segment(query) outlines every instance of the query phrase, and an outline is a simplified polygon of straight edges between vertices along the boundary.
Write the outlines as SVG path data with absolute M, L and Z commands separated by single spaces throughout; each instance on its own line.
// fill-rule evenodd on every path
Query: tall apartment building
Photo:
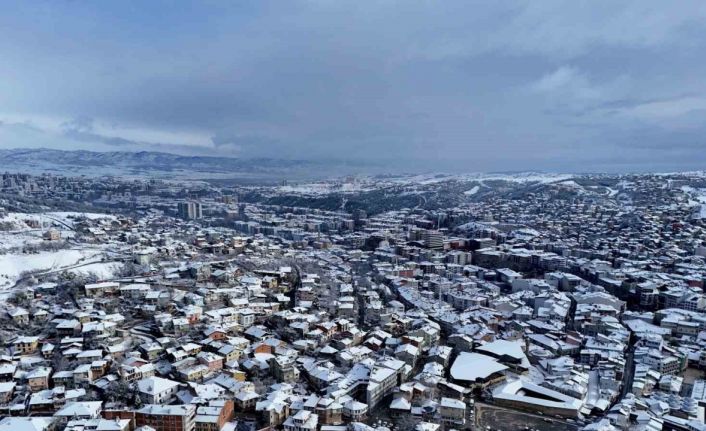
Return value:
M 431 249 L 443 249 L 443 242 L 444 238 L 442 233 L 438 231 L 432 230 L 426 230 L 423 234 L 423 240 L 426 246 Z
M 377 363 L 372 370 L 370 374 L 368 384 L 366 390 L 366 401 L 371 410 L 385 397 L 391 394 L 395 387 L 401 382 L 405 364 L 403 361 L 395 359 L 387 359 Z
M 197 219 L 201 219 L 203 216 L 201 203 L 193 201 L 189 201 L 185 202 L 178 202 L 178 217 L 189 220 Z

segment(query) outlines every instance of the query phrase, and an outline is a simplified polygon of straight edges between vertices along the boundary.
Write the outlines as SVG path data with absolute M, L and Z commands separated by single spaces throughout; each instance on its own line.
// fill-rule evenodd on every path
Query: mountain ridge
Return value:
M 315 177 L 323 175 L 337 166 L 354 166 L 355 164 L 336 161 L 321 161 L 266 158 L 256 158 L 248 159 L 223 156 L 182 155 L 173 153 L 150 151 L 113 151 L 105 152 L 86 150 L 65 150 L 45 148 L 19 149 L 0 149 L 0 169 L 17 172 L 38 173 L 76 174 L 93 176 L 114 175 L 146 175 L 162 177 L 196 177 L 200 178 L 255 177 Z

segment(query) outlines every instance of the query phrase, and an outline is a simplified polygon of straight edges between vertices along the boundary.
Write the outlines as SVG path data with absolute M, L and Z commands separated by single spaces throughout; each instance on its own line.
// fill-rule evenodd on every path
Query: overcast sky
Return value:
M 109 150 L 151 150 L 204 155 L 372 161 L 419 169 L 482 171 L 515 170 L 600 171 L 686 170 L 706 168 L 706 3 L 702 1 L 468 1 L 215 1 L 185 2 L 3 1 L 0 16 L 0 148 L 33 147 Z

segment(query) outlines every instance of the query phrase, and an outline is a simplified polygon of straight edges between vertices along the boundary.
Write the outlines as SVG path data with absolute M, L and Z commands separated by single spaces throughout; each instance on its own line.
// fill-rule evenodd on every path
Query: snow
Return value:
M 504 340 L 500 339 L 483 345 L 475 349 L 481 352 L 486 352 L 498 357 L 507 356 L 520 360 L 523 366 L 529 368 L 530 364 L 523 350 L 523 342 L 519 340 L 513 341 Z
M 518 229 L 514 231 L 512 231 L 513 235 L 514 235 L 521 238 L 529 238 L 536 237 L 542 235 L 537 230 L 529 228 L 525 228 L 521 229 Z
M 511 401 L 515 403 L 536 408 L 554 408 L 573 412 L 577 415 L 582 405 L 582 401 L 571 397 L 548 388 L 543 387 L 530 382 L 519 379 L 514 381 L 503 384 L 493 389 L 493 397 L 497 400 Z M 537 393 L 539 396 L 532 395 Z
M 110 278 L 121 265 L 114 262 L 101 262 L 104 251 L 101 247 L 89 247 L 65 249 L 54 251 L 44 251 L 28 254 L 22 253 L 22 249 L 28 245 L 41 243 L 45 241 L 41 235 L 50 227 L 59 231 L 62 239 L 75 237 L 72 229 L 75 219 L 79 218 L 115 220 L 116 216 L 94 213 L 66 212 L 52 212 L 35 214 L 12 212 L 3 217 L 0 222 L 9 222 L 13 224 L 11 230 L 6 232 L 0 232 L 0 291 L 12 286 L 20 279 L 20 274 L 26 271 L 56 271 L 67 270 L 83 274 L 94 273 L 100 278 Z M 29 225 L 33 220 L 39 224 L 39 228 L 34 228 Z
M 702 219 L 706 218 L 706 189 L 699 189 L 688 186 L 682 186 L 681 189 L 684 192 L 688 194 L 696 200 L 691 202 L 700 207 L 694 213 L 693 217 L 697 219 Z
M 0 253 L 6 253 L 20 250 L 22 248 L 29 245 L 42 243 L 44 240 L 42 236 L 44 232 L 50 228 L 55 229 L 60 233 L 62 239 L 73 238 L 75 233 L 71 230 L 74 222 L 70 217 L 79 216 L 85 216 L 93 219 L 110 218 L 114 217 L 101 214 L 61 212 L 38 213 L 36 214 L 12 212 L 0 219 L 0 222 L 13 224 L 9 231 L 0 232 Z M 39 228 L 33 228 L 28 223 L 38 222 Z
M 114 262 L 96 262 L 70 270 L 70 272 L 76 273 L 84 275 L 94 274 L 100 279 L 105 279 L 112 278 L 118 271 L 122 266 L 122 264 Z
M 487 379 L 490 375 L 509 369 L 504 365 L 498 363 L 495 359 L 488 356 L 476 353 L 462 352 L 455 361 L 452 366 L 450 372 L 451 376 L 456 380 L 471 381 L 475 381 L 478 379 Z
M 370 191 L 381 187 L 406 185 L 413 186 L 427 186 L 449 181 L 479 182 L 496 180 L 520 183 L 537 183 L 548 184 L 571 180 L 576 175 L 570 174 L 560 174 L 529 172 L 521 173 L 503 174 L 483 173 L 461 174 L 457 175 L 434 173 L 415 175 L 405 175 L 383 178 L 361 177 L 343 182 L 337 181 L 321 181 L 281 186 L 276 189 L 278 192 L 314 196 L 321 196 L 333 193 L 352 193 Z M 481 186 L 477 185 L 463 193 L 467 196 L 471 196 L 479 192 Z
M 55 219 L 61 220 L 63 222 L 72 226 L 73 226 L 74 220 L 75 219 L 85 218 L 91 220 L 108 220 L 112 221 L 117 220 L 116 216 L 107 214 L 97 213 L 75 212 L 50 212 L 45 214 Z
M 40 232 L 0 232 L 0 253 L 3 253 L 22 248 L 27 245 L 38 244 L 44 241 Z
M 443 407 L 447 407 L 461 409 L 465 409 L 465 404 L 463 401 L 456 399 L 443 397 L 440 404 Z
M 20 230 L 26 230 L 30 229 L 25 222 L 27 220 L 33 220 L 39 222 L 41 226 L 45 229 L 51 226 L 56 226 L 57 222 L 73 227 L 75 219 L 84 218 L 94 220 L 116 220 L 116 217 L 113 215 L 97 213 L 71 212 L 57 212 L 35 213 L 24 213 L 12 212 L 0 220 L 1 221 L 11 221 L 18 225 Z M 66 226 L 57 226 L 61 228 Z
M 93 250 L 66 249 L 52 252 L 42 252 L 34 254 L 10 254 L 0 255 L 0 290 L 10 287 L 20 278 L 20 274 L 25 271 L 47 271 L 58 270 L 73 266 L 87 259 L 96 257 L 101 252 Z
M 281 186 L 276 189 L 280 192 L 285 193 L 300 194 L 304 195 L 317 196 L 326 195 L 332 193 L 354 193 L 374 190 L 374 184 L 363 181 L 357 181 L 341 183 L 334 181 L 327 182 L 318 182 Z
M 411 407 L 411 403 L 403 397 L 398 397 L 400 398 L 396 398 L 390 403 L 390 408 L 394 410 L 409 410 Z
M 475 195 L 480 189 L 480 187 L 476 185 L 472 188 L 471 189 L 464 192 L 464 195 L 469 196 Z
M 584 187 L 577 183 L 576 181 L 572 180 L 563 180 L 565 181 L 561 181 L 552 183 L 554 185 L 565 188 L 566 189 L 570 189 L 575 191 L 579 193 L 584 193 L 585 191 Z
M 561 174 L 530 172 L 508 174 L 480 173 L 453 175 L 445 174 L 425 174 L 421 175 L 407 176 L 391 179 L 389 181 L 399 184 L 417 184 L 428 185 L 450 180 L 467 181 L 472 181 L 497 180 L 522 183 L 536 182 L 545 184 L 557 182 L 565 180 L 570 180 L 576 176 L 572 174 Z

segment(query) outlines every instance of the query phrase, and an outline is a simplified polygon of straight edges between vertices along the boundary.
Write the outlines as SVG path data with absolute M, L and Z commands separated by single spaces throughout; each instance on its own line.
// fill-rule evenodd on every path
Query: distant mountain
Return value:
M 0 151 L 0 169 L 13 172 L 44 173 L 97 176 L 108 175 L 169 177 L 178 178 L 238 178 L 261 179 L 284 178 L 314 178 L 335 173 L 339 164 L 320 161 L 290 160 L 261 158 L 255 159 L 241 159 L 229 157 L 201 156 L 187 156 L 168 153 L 143 151 L 139 152 L 98 152 L 82 150 L 67 151 L 50 149 L 10 149 Z

